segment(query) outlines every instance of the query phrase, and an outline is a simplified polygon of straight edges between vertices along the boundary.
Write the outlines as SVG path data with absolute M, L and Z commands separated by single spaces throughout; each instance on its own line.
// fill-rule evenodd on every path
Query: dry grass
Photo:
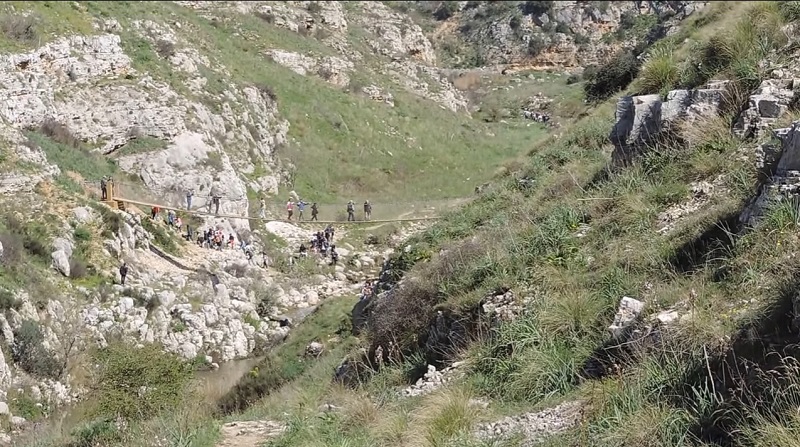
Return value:
M 424 447 L 439 447 L 449 445 L 460 436 L 464 436 L 472 427 L 480 415 L 480 411 L 471 401 L 471 394 L 462 388 L 452 388 L 436 392 L 426 397 L 412 415 L 411 432 L 407 434 L 406 440 L 408 445 Z

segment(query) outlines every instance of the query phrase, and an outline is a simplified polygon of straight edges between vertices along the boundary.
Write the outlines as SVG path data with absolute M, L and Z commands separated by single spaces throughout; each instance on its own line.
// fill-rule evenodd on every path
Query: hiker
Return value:
M 215 215 L 218 215 L 219 213 L 220 201 L 221 197 L 217 195 L 216 195 L 212 197 L 212 200 L 215 206 Z
M 317 221 L 318 211 L 318 207 L 316 202 L 314 202 L 311 207 L 311 221 Z
M 154 206 L 151 210 L 151 216 L 152 220 L 156 220 L 158 217 L 160 212 L 160 208 L 158 206 Z
M 259 216 L 262 220 L 266 218 L 266 206 L 264 198 L 262 198 L 264 197 L 260 198 L 259 203 L 260 207 Z
M 324 231 L 324 235 L 325 241 L 329 244 L 333 242 L 334 230 L 331 224 L 328 224 L 325 229 Z
M 179 232 L 182 227 L 182 220 L 180 216 L 176 217 L 174 223 L 175 223 L 175 227 L 177 228 Z
M 186 192 L 186 198 L 187 208 L 185 209 L 190 210 L 191 208 L 192 198 L 194 194 L 194 190 L 190 189 Z
M 350 200 L 347 205 L 347 221 L 355 221 L 354 212 L 354 201 Z
M 364 210 L 365 220 L 367 220 L 367 221 L 371 219 L 371 213 L 372 207 L 369 201 L 367 199 L 364 203 Z
M 287 214 L 287 219 L 291 221 L 292 220 L 293 212 L 293 208 L 294 204 L 290 198 L 287 202 L 286 206 Z
M 228 241 L 228 245 L 230 249 L 233 249 L 235 246 L 235 238 L 233 234 L 230 234 Z
M 297 202 L 298 214 L 298 220 L 302 221 L 303 220 L 303 216 L 304 210 L 306 203 L 301 199 Z
M 331 262 L 330 266 L 331 265 L 335 266 L 337 263 L 339 259 L 339 255 L 336 249 L 335 245 L 331 245 L 330 250 Z
M 101 179 L 100 183 L 101 193 L 101 200 L 105 201 L 105 200 L 109 199 L 107 197 L 107 184 L 106 179 L 108 178 L 104 175 Z
M 121 285 L 125 285 L 125 282 L 128 271 L 128 267 L 126 262 L 122 262 L 124 263 L 119 267 L 119 271 L 121 279 Z
M 254 260 L 253 257 L 254 255 L 252 245 L 248 244 L 244 247 L 244 251 L 249 264 L 254 264 Z
M 302 257 L 308 257 L 307 248 L 304 243 L 301 243 L 299 249 L 299 255 Z
M 174 226 L 175 220 L 175 214 L 173 210 L 168 210 L 167 218 L 167 222 L 169 226 Z
M 364 299 L 368 297 L 372 294 L 372 285 L 371 280 L 367 280 L 364 285 L 361 292 L 361 298 L 359 299 Z

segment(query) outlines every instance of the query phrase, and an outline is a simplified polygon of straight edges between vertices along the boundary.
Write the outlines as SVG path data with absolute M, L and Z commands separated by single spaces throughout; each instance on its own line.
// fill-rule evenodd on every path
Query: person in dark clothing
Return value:
M 355 210 L 354 201 L 350 200 L 347 205 L 347 220 L 350 221 L 355 221 L 355 217 L 354 214 Z
M 302 242 L 299 248 L 299 255 L 302 257 L 307 257 L 307 248 L 304 244 Z
M 364 202 L 364 210 L 365 220 L 370 221 L 371 217 L 372 206 L 368 200 Z
M 339 255 L 336 249 L 335 245 L 331 245 L 330 250 L 331 261 L 331 265 L 335 266 L 337 264 L 339 257 Z
M 318 207 L 316 202 L 314 202 L 311 207 L 311 221 L 317 221 L 318 211 Z
M 119 271 L 121 279 L 121 285 L 125 285 L 125 282 L 128 271 L 128 267 L 126 262 L 122 262 L 124 263 L 120 266 Z
M 219 213 L 220 201 L 221 197 L 217 196 L 214 196 L 212 199 L 213 203 L 215 207 L 215 215 L 218 215 Z
M 101 200 L 105 201 L 106 199 L 107 201 L 107 187 L 106 176 L 102 176 L 100 183 L 101 193 Z

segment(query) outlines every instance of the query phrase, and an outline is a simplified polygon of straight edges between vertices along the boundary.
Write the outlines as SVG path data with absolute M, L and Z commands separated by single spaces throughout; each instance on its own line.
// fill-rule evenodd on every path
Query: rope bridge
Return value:
M 143 200 L 135 200 L 125 196 L 119 190 L 120 183 L 116 182 L 107 184 L 108 199 L 102 202 L 113 208 L 125 210 L 126 204 L 149 208 L 157 207 L 166 210 L 173 209 L 192 215 L 269 222 L 283 222 L 302 225 L 311 224 L 370 224 L 437 220 L 441 216 L 432 216 L 402 217 L 414 213 L 411 211 L 394 218 L 349 221 L 345 219 L 329 220 L 309 220 L 311 213 L 309 204 L 305 211 L 305 220 L 292 220 L 270 217 L 262 218 L 258 216 L 246 216 L 217 213 L 195 209 L 188 210 L 183 207 L 179 207 L 157 203 L 157 199 L 151 201 Z M 418 204 L 430 204 L 434 203 L 444 205 L 437 208 L 447 208 L 457 204 L 453 200 L 437 202 L 418 202 L 410 206 L 416 209 Z M 335 205 L 325 204 L 318 207 L 321 215 L 325 211 L 322 207 L 328 208 L 335 207 L 344 215 L 344 205 Z M 387 205 L 394 209 L 398 204 L 377 204 L 384 210 L 389 209 Z M 421 207 L 427 211 L 433 211 L 438 207 L 430 206 Z M 99 182 L 84 182 L 93 186 L 97 185 L 99 191 Z M 361 214 L 359 204 L 356 204 L 356 215 Z M 337 215 L 329 209 L 323 214 L 330 215 Z M 249 200 L 245 198 L 231 201 Z M 194 195 L 195 198 L 204 196 Z M 209 208 L 207 204 L 202 208 Z M 297 217 L 297 209 L 294 213 Z M 273 207 L 277 204 L 271 203 Z

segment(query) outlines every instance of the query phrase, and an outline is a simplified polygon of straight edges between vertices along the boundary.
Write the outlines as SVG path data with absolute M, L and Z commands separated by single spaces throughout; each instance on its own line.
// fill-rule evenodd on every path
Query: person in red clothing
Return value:
M 287 214 L 287 220 L 292 220 L 294 203 L 293 203 L 291 199 L 290 198 L 287 202 L 286 206 Z

